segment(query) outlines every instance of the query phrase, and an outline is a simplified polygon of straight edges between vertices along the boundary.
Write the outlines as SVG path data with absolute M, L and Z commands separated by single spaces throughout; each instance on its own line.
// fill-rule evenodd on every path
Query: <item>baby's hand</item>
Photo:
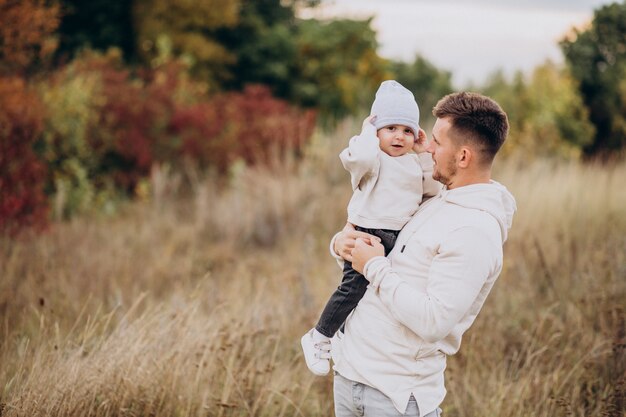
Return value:
M 362 129 L 365 129 L 369 124 L 373 125 L 373 124 L 376 119 L 376 115 L 371 115 L 364 119 L 362 126 Z
M 426 152 L 426 148 L 428 144 L 427 136 L 424 130 L 419 128 L 418 135 L 415 139 L 415 141 L 412 149 L 416 153 L 421 153 Z

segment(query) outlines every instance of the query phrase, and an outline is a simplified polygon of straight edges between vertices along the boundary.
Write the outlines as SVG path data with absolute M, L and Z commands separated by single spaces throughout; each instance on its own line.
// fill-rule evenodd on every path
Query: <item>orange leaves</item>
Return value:
M 56 41 L 52 36 L 59 24 L 59 6 L 43 0 L 0 0 L 0 71 L 4 72 L 17 73 L 27 69 L 32 63 L 44 60 L 54 52 L 57 45 Z

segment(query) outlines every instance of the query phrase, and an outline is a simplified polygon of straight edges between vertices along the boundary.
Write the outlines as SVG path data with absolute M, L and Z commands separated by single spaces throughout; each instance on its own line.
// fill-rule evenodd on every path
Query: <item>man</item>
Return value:
M 362 273 L 370 283 L 367 292 L 345 324 L 345 333 L 338 332 L 333 342 L 335 412 L 337 417 L 358 416 L 439 416 L 439 406 L 445 397 L 444 376 L 446 356 L 458 352 L 462 335 L 474 321 L 502 268 L 502 248 L 516 208 L 514 198 L 504 187 L 491 179 L 492 163 L 508 132 L 507 116 L 495 101 L 478 94 L 465 92 L 448 95 L 438 102 L 433 111 L 437 119 L 432 132 L 432 139 L 426 148 L 434 160 L 433 178 L 445 185 L 440 193 L 423 204 L 399 234 L 394 248 L 386 259 L 382 245 L 374 237 L 354 230 L 349 225 L 332 240 L 332 250 L 344 259 L 352 262 L 354 269 Z

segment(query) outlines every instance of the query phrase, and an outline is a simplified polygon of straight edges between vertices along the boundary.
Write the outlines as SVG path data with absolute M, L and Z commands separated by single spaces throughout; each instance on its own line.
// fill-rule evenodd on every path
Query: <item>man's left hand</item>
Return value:
M 353 269 L 362 274 L 366 263 L 372 258 L 378 256 L 384 256 L 384 245 L 373 239 L 369 242 L 359 238 L 355 241 L 355 246 L 352 250 L 352 265 Z

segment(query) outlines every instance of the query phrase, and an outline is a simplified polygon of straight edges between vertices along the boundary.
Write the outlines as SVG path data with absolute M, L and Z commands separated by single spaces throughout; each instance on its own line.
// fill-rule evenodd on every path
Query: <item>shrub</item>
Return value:
M 242 93 L 225 93 L 214 97 L 211 101 L 179 108 L 172 118 L 171 131 L 180 138 L 182 146 L 181 151 L 184 156 L 196 161 L 203 167 L 215 167 L 220 172 L 225 172 L 232 163 L 240 159 L 249 164 L 270 164 L 274 158 L 279 158 L 290 152 L 299 153 L 315 127 L 316 114 L 313 110 L 302 111 L 279 99 L 274 98 L 267 87 L 255 85 L 246 87 Z
M 123 68 L 114 50 L 107 55 L 89 54 L 81 58 L 77 65 L 78 70 L 85 73 L 97 74 L 100 80 L 101 102 L 100 110 L 89 130 L 91 151 L 98 155 L 99 161 L 94 180 L 102 182 L 109 179 L 124 192 L 132 192 L 141 179 L 148 175 L 153 161 L 152 150 L 154 141 L 151 137 L 150 132 L 155 120 L 155 110 L 160 103 L 151 102 L 142 81 L 132 79 L 129 70 Z
M 0 233 L 14 234 L 26 226 L 42 229 L 47 223 L 48 204 L 43 188 L 45 177 L 45 166 L 35 153 L 33 147 L 43 131 L 43 107 L 36 94 L 28 90 L 24 79 L 17 77 L 0 77 Z
M 249 164 L 269 164 L 273 158 L 293 151 L 298 152 L 312 133 L 316 120 L 314 110 L 302 111 L 273 96 L 268 88 L 261 86 L 249 86 L 242 92 L 223 93 L 212 97 L 208 96 L 202 84 L 188 80 L 184 65 L 175 61 L 167 62 L 153 69 L 143 69 L 134 76 L 116 63 L 114 58 L 94 55 L 87 58 L 82 66 L 85 71 L 94 71 L 99 74 L 103 99 L 100 115 L 92 131 L 91 146 L 102 157 L 101 174 L 112 177 L 116 185 L 129 192 L 133 192 L 142 179 L 148 176 L 154 163 L 163 163 L 180 167 L 184 161 L 190 161 L 205 169 L 213 169 L 224 174 L 235 160 L 242 160 Z
M 187 85 L 181 66 L 174 62 L 152 70 L 142 70 L 135 74 L 123 67 L 118 50 L 111 50 L 105 55 L 88 52 L 79 57 L 72 65 L 74 76 L 97 80 L 97 85 L 93 87 L 94 96 L 89 103 L 92 113 L 86 131 L 86 140 L 95 165 L 90 173 L 92 180 L 98 189 L 111 183 L 123 192 L 132 194 L 142 179 L 149 176 L 151 167 L 155 162 L 168 159 L 177 153 L 179 147 L 168 133 L 167 128 L 172 115 L 178 105 L 179 87 Z
M 155 68 L 139 70 L 133 73 L 122 65 L 119 52 L 112 50 L 105 55 L 88 52 L 38 83 L 40 98 L 26 91 L 26 83 L 14 77 L 3 83 L 1 118 L 6 119 L 2 133 L 3 145 L 7 150 L 2 154 L 3 218 L 20 219 L 20 224 L 34 224 L 44 218 L 48 206 L 44 192 L 54 199 L 56 215 L 66 218 L 103 203 L 113 194 L 140 195 L 154 165 L 159 163 L 180 169 L 188 160 L 202 169 L 226 173 L 234 162 L 241 161 L 247 164 L 270 164 L 288 154 L 299 153 L 315 126 L 315 112 L 300 110 L 273 96 L 267 86 L 249 86 L 242 92 L 223 93 L 212 97 L 207 94 L 202 84 L 189 80 L 184 65 L 175 61 L 167 62 Z
M 77 71 L 76 65 L 71 65 L 50 76 L 39 88 L 42 100 L 47 110 L 45 120 L 41 153 L 48 167 L 47 193 L 55 197 L 56 216 L 69 217 L 90 208 L 96 197 L 97 192 L 94 174 L 98 168 L 99 158 L 89 142 L 90 131 L 94 128 L 96 119 L 101 109 L 99 96 L 100 92 L 100 80 L 97 74 Z

